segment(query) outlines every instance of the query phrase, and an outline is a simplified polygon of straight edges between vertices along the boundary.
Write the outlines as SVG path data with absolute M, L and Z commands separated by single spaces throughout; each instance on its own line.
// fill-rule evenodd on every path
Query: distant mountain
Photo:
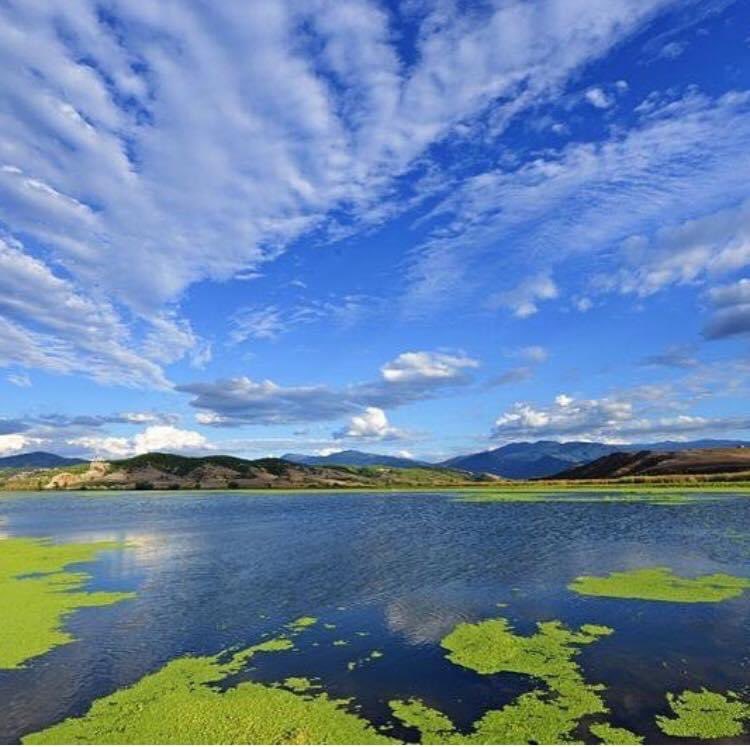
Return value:
M 355 450 L 344 450 L 324 456 L 318 456 L 290 453 L 282 455 L 282 459 L 299 464 L 314 466 L 334 465 L 353 466 L 384 466 L 404 468 L 432 466 L 425 462 L 399 457 L 363 452 Z
M 602 457 L 587 464 L 572 468 L 554 475 L 549 479 L 579 480 L 596 479 L 614 479 L 639 476 L 688 475 L 712 475 L 745 472 L 750 472 L 750 448 L 707 448 L 660 452 L 656 451 L 618 452 Z
M 51 468 L 76 465 L 86 462 L 84 459 L 63 457 L 52 453 L 37 451 L 0 458 L 0 469 L 7 468 L 21 469 L 24 468 Z
M 593 461 L 617 452 L 670 451 L 674 452 L 695 449 L 718 448 L 729 448 L 737 446 L 750 446 L 750 442 L 735 440 L 718 440 L 705 439 L 689 442 L 676 442 L 668 441 L 649 444 L 636 444 L 616 445 L 593 442 L 570 442 L 544 441 L 511 443 L 496 449 L 453 458 L 443 462 L 441 466 L 475 472 L 484 472 L 512 479 L 525 479 L 551 476 L 564 471 Z

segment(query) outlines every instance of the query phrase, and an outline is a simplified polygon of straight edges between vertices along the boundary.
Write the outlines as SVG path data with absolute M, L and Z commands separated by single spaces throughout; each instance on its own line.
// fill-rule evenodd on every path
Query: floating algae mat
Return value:
M 701 691 L 686 691 L 678 696 L 669 693 L 667 698 L 674 717 L 658 716 L 657 721 L 662 731 L 669 736 L 676 737 L 700 739 L 715 739 L 737 737 L 743 733 L 746 721 L 750 721 L 750 703 L 741 701 L 733 691 L 726 694 L 707 691 L 704 687 Z
M 88 573 L 65 570 L 72 565 L 93 560 L 102 551 L 118 547 L 117 543 L 66 544 L 58 545 L 43 540 L 20 538 L 0 539 L 0 633 L 0 669 L 19 667 L 32 658 L 73 640 L 73 636 L 63 629 L 65 619 L 78 608 L 110 605 L 133 596 L 133 594 L 83 591 L 82 587 L 91 579 Z
M 721 602 L 740 596 L 745 590 L 750 588 L 750 578 L 742 578 L 724 574 L 714 574 L 691 578 L 684 578 L 673 574 L 671 569 L 663 567 L 653 567 L 613 573 L 606 577 L 580 576 L 568 586 L 571 590 L 583 595 L 636 599 L 683 603 L 700 603 Z
M 251 682 L 244 682 L 223 691 L 216 687 L 217 682 L 238 671 L 259 653 L 285 651 L 293 646 L 288 638 L 277 638 L 247 648 L 224 660 L 220 657 L 185 657 L 174 661 L 130 687 L 96 702 L 85 716 L 69 720 L 22 739 L 27 744 L 105 744 L 109 743 L 154 744 L 247 744 L 317 743 L 324 744 L 377 744 L 391 742 L 363 719 L 345 710 L 346 702 L 333 700 L 322 694 L 306 696 L 299 694 L 311 684 L 302 677 L 287 683 L 288 689 Z
M 413 743 L 654 743 L 711 740 L 749 741 L 750 733 L 748 672 L 750 644 L 750 556 L 735 534 L 750 524 L 750 501 L 739 496 L 690 499 L 689 507 L 663 508 L 636 501 L 621 505 L 572 493 L 570 501 L 459 503 L 455 494 L 294 494 L 250 495 L 236 492 L 201 494 L 165 493 L 156 501 L 142 493 L 109 494 L 101 501 L 69 493 L 6 497 L 0 511 L 5 534 L 1 615 L 27 614 L 13 602 L 20 589 L 33 590 L 40 615 L 0 629 L 0 644 L 14 655 L 0 671 L 0 743 L 224 742 Z
M 472 624 L 462 624 L 442 640 L 448 659 L 454 663 L 485 675 L 509 672 L 526 675 L 542 683 L 546 688 L 532 690 L 501 709 L 488 711 L 474 725 L 473 732 L 459 733 L 447 716 L 415 700 L 393 702 L 394 715 L 406 724 L 418 729 L 425 743 L 472 743 L 485 744 L 566 743 L 575 742 L 574 733 L 582 719 L 605 716 L 609 711 L 602 698 L 603 685 L 587 683 L 575 659 L 581 648 L 613 633 L 613 629 L 596 625 L 583 625 L 577 630 L 569 630 L 557 621 L 539 623 L 536 633 L 526 636 L 515 633 L 505 618 L 499 618 Z M 597 723 L 602 741 L 615 739 L 617 743 L 639 743 L 641 739 L 629 731 L 602 721 Z

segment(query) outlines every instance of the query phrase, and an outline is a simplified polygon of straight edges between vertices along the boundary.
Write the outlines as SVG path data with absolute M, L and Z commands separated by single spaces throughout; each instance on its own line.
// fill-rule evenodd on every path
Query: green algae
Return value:
M 454 663 L 482 674 L 509 672 L 526 675 L 543 684 L 546 688 L 531 690 L 500 709 L 487 711 L 473 726 L 473 731 L 467 734 L 457 731 L 448 716 L 415 699 L 404 701 L 392 701 L 390 706 L 394 715 L 406 725 L 418 729 L 424 742 L 451 744 L 481 744 L 570 743 L 578 741 L 574 735 L 584 718 L 589 719 L 609 713 L 600 693 L 604 686 L 586 682 L 576 660 L 582 646 L 591 644 L 613 632 L 609 627 L 583 624 L 578 630 L 569 630 L 558 621 L 540 622 L 535 633 L 525 636 L 515 633 L 506 619 L 496 618 L 473 624 L 459 624 L 440 644 L 448 651 L 447 658 Z M 610 736 L 621 731 L 631 739 L 637 739 L 635 735 L 600 722 L 603 735 Z
M 657 725 L 667 736 L 690 738 L 713 739 L 733 737 L 741 735 L 744 730 L 744 721 L 750 720 L 750 705 L 739 700 L 733 692 L 723 694 L 702 689 L 701 691 L 684 691 L 681 695 L 667 694 L 667 700 L 676 717 L 657 716 Z
M 636 745 L 643 743 L 643 737 L 635 734 L 629 730 L 624 728 L 614 727 L 607 723 L 598 723 L 590 725 L 589 729 L 593 735 L 601 739 L 603 744 L 622 745 Z
M 684 603 L 701 603 L 722 602 L 739 596 L 750 587 L 750 579 L 720 573 L 702 576 L 691 579 L 674 575 L 668 567 L 652 567 L 612 573 L 607 577 L 581 576 L 575 579 L 568 587 L 572 591 L 584 595 Z
M 0 669 L 12 669 L 22 667 L 28 660 L 74 640 L 73 636 L 62 628 L 66 618 L 77 609 L 109 605 L 135 596 L 129 593 L 99 592 L 86 592 L 81 589 L 91 578 L 88 573 L 65 571 L 70 565 L 92 561 L 100 552 L 123 546 L 117 543 L 105 542 L 82 544 L 53 544 L 45 540 L 29 538 L 0 538 L 0 599 L 4 600 L 0 612 L 0 628 L 3 632 L 0 642 Z
M 287 625 L 287 628 L 295 632 L 300 632 L 315 625 L 318 621 L 317 618 L 309 616 L 301 616 Z
M 560 490 L 556 487 L 553 491 L 547 490 L 534 491 L 522 489 L 502 491 L 465 492 L 457 499 L 461 502 L 476 503 L 494 502 L 499 503 L 545 503 L 584 504 L 590 503 L 605 504 L 635 504 L 680 506 L 696 502 L 697 498 L 691 498 L 682 493 L 664 492 L 664 489 L 639 490 L 634 492 L 632 488 L 610 493 L 603 494 L 590 490 L 577 490 L 573 488 Z
M 374 661 L 383 657 L 384 656 L 383 652 L 377 650 L 373 650 L 370 654 L 359 659 L 351 661 L 347 663 L 347 668 L 350 672 L 363 665 Z
M 312 689 L 318 687 L 308 677 L 294 676 L 286 678 L 283 682 L 283 685 L 289 689 L 299 693 L 309 692 Z
M 350 701 L 330 699 L 326 694 L 300 694 L 287 689 L 246 681 L 222 691 L 217 685 L 227 676 L 237 672 L 257 653 L 291 649 L 292 641 L 282 638 L 268 641 L 238 652 L 227 660 L 225 655 L 199 657 L 189 656 L 174 660 L 131 686 L 94 702 L 87 714 L 23 737 L 24 744 L 54 743 L 59 744 L 279 744 L 301 743 L 324 744 L 382 744 L 394 741 L 379 732 L 367 721 L 345 709 Z M 312 684 L 304 678 L 290 678 L 295 687 Z

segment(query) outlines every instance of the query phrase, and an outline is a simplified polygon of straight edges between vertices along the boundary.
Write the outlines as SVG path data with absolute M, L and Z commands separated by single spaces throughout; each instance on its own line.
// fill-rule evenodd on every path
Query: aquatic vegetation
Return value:
M 501 491 L 487 490 L 463 493 L 459 499 L 462 502 L 538 503 L 554 503 L 577 504 L 594 503 L 605 504 L 612 503 L 616 504 L 627 503 L 654 505 L 670 505 L 675 506 L 688 504 L 696 501 L 696 498 L 690 498 L 684 493 L 667 492 L 663 488 L 642 490 L 624 489 L 609 493 L 602 493 L 602 488 L 598 488 L 598 492 L 592 490 L 558 487 L 553 490 L 531 490 L 520 488 L 515 490 Z
M 686 603 L 697 603 L 720 602 L 740 596 L 746 589 L 750 588 L 750 579 L 720 573 L 702 576 L 692 579 L 674 575 L 668 567 L 652 567 L 612 573 L 607 577 L 580 576 L 567 587 L 573 591 L 583 595 L 612 597 Z
M 377 650 L 373 650 L 370 654 L 357 660 L 351 661 L 347 663 L 347 670 L 352 671 L 358 667 L 381 658 L 384 656 L 383 652 Z
M 318 618 L 307 616 L 301 616 L 287 625 L 289 629 L 295 632 L 300 632 L 314 625 L 318 622 Z
M 474 725 L 471 733 L 465 734 L 457 731 L 448 716 L 416 700 L 394 701 L 390 704 L 394 715 L 406 725 L 418 729 L 424 742 L 489 744 L 538 743 L 568 743 L 578 741 L 573 734 L 583 720 L 609 713 L 600 693 L 604 687 L 586 682 L 575 659 L 583 645 L 588 645 L 613 632 L 610 628 L 597 625 L 583 625 L 577 630 L 569 630 L 557 621 L 538 623 L 536 632 L 528 636 L 515 634 L 506 618 L 497 618 L 474 624 L 459 624 L 440 644 L 448 651 L 447 658 L 454 663 L 482 674 L 509 672 L 527 675 L 543 683 L 547 689 L 536 689 L 521 696 L 501 709 L 487 711 Z M 636 735 L 600 722 L 602 739 L 617 734 L 635 741 Z
M 295 676 L 286 678 L 283 682 L 284 686 L 296 692 L 307 692 L 316 687 L 317 687 L 310 679 L 306 677 Z
M 426 744 L 456 744 L 467 741 L 466 736 L 456 731 L 455 727 L 451 720 L 441 712 L 428 706 L 416 699 L 406 700 L 393 700 L 388 703 L 394 716 L 406 726 L 417 729 L 420 733 L 422 742 Z
M 689 738 L 714 739 L 740 736 L 744 730 L 743 722 L 750 719 L 750 705 L 738 699 L 734 693 L 723 694 L 702 689 L 701 691 L 684 691 L 681 695 L 667 694 L 667 700 L 676 717 L 657 716 L 657 724 L 662 731 L 669 736 Z
M 624 728 L 614 727 L 607 723 L 597 723 L 590 725 L 589 730 L 605 744 L 624 745 L 636 745 L 643 743 L 643 737 L 635 734 L 629 730 Z
M 225 677 L 241 670 L 248 660 L 262 652 L 288 650 L 293 646 L 290 640 L 281 638 L 267 641 L 238 652 L 226 661 L 224 655 L 201 657 L 189 656 L 174 660 L 155 673 L 145 677 L 132 686 L 96 701 L 86 714 L 24 737 L 22 741 L 27 744 L 57 743 L 142 744 L 278 744 L 301 743 L 324 744 L 381 744 L 395 741 L 378 732 L 368 721 L 344 709 L 348 701 L 331 699 L 325 694 L 300 694 L 287 689 L 247 681 L 225 690 L 218 689 L 217 684 Z M 304 678 L 293 678 L 294 689 L 310 683 Z
M 86 607 L 105 606 L 133 597 L 131 593 L 99 592 L 85 592 L 82 587 L 91 579 L 90 574 L 64 570 L 72 565 L 92 561 L 100 552 L 123 546 L 117 543 L 53 544 L 44 540 L 29 538 L 0 538 L 0 598 L 4 601 L 0 610 L 0 628 L 3 632 L 0 642 L 0 668 L 18 668 L 30 659 L 73 640 L 73 636 L 62 628 L 65 620 L 75 610 Z

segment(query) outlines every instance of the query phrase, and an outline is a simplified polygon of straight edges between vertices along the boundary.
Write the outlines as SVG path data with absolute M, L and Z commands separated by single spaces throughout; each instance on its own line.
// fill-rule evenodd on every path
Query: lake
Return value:
M 441 641 L 461 623 L 503 617 L 518 635 L 532 635 L 538 621 L 558 620 L 568 629 L 595 623 L 613 632 L 581 649 L 576 658 L 587 682 L 602 684 L 609 722 L 660 744 L 674 740 L 657 729 L 655 716 L 669 713 L 665 693 L 701 689 L 742 691 L 750 681 L 750 591 L 719 603 L 679 603 L 580 595 L 567 587 L 577 577 L 665 565 L 683 577 L 720 573 L 750 577 L 750 499 L 724 494 L 691 495 L 687 503 L 597 501 L 597 494 L 566 495 L 566 502 L 464 502 L 448 494 L 368 493 L 253 494 L 237 492 L 100 494 L 8 495 L 0 499 L 0 534 L 16 537 L 47 537 L 60 543 L 114 540 L 127 544 L 78 567 L 91 574 L 86 590 L 135 591 L 136 597 L 113 605 L 77 610 L 64 624 L 76 639 L 31 660 L 23 668 L 0 670 L 0 741 L 16 742 L 25 735 L 87 712 L 94 700 L 132 684 L 183 654 L 211 655 L 252 645 L 304 615 L 318 620 L 295 639 L 294 652 L 261 656 L 235 678 L 276 684 L 289 677 L 313 678 L 330 697 L 352 698 L 361 716 L 397 740 L 416 740 L 420 733 L 393 718 L 388 701 L 416 698 L 445 713 L 463 733 L 488 710 L 498 709 L 539 685 L 527 675 L 513 672 L 486 675 L 449 661 Z

